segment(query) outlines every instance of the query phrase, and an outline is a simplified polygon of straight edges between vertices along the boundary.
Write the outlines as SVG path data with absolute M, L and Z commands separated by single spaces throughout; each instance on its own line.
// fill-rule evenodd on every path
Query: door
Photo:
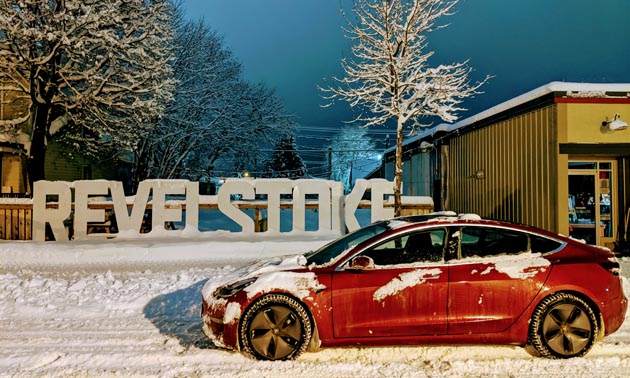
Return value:
M 360 267 L 350 262 L 333 273 L 332 283 L 333 293 L 332 304 L 334 331 L 334 337 L 378 337 L 446 334 L 446 304 L 448 284 L 448 270 L 443 258 L 443 250 L 445 230 L 439 229 L 394 237 L 357 255 L 352 261 L 369 260 L 371 264 Z
M 614 243 L 614 197 L 616 181 L 614 175 L 614 161 L 569 161 L 568 197 L 569 233 L 572 238 L 583 240 L 588 244 L 604 245 Z
M 596 214 L 595 197 L 596 199 L 595 188 L 595 173 L 582 173 L 578 174 L 574 173 L 569 175 L 569 227 L 570 225 L 569 233 L 572 238 L 583 240 L 588 244 L 597 244 Z
M 549 261 L 541 257 L 544 248 L 556 248 L 548 242 L 530 241 L 527 233 L 497 227 L 465 226 L 457 232 L 450 232 L 452 240 L 448 243 L 453 246 L 460 244 L 458 258 L 451 260 L 449 268 L 450 279 L 448 309 L 448 335 L 494 333 L 503 331 L 513 324 L 541 289 L 549 271 Z M 533 248 L 540 253 L 530 253 Z

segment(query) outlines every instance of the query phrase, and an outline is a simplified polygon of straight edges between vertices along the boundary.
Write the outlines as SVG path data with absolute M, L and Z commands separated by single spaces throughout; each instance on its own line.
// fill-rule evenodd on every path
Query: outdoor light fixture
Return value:
M 602 122 L 602 127 L 608 126 L 608 127 L 611 131 L 624 130 L 628 127 L 628 126 L 627 122 L 623 121 L 620 119 L 620 115 L 619 113 L 615 113 L 612 121 L 608 121 L 608 120 Z
M 420 145 L 420 150 L 422 153 L 429 152 L 427 151 L 431 148 L 434 148 L 434 145 L 428 142 L 424 141 L 422 141 Z

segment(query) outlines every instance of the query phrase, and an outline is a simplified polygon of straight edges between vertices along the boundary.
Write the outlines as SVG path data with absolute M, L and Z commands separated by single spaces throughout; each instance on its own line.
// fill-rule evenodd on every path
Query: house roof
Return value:
M 557 94 L 570 98 L 613 98 L 626 97 L 630 99 L 630 83 L 587 83 L 559 82 L 558 81 L 549 83 L 518 96 L 453 124 L 443 123 L 427 129 L 408 139 L 403 142 L 403 146 L 413 143 L 434 135 L 439 132 L 444 132 L 449 133 L 500 114 L 531 102 L 551 94 Z M 385 154 L 395 150 L 396 146 L 385 149 Z

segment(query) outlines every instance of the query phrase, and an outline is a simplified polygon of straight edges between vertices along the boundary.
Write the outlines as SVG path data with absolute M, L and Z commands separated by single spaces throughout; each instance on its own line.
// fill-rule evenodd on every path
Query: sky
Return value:
M 456 14 L 441 20 L 449 26 L 434 32 L 429 37 L 429 50 L 434 51 L 433 64 L 467 61 L 474 69 L 471 78 L 477 81 L 490 74 L 493 78 L 482 87 L 483 93 L 463 103 L 468 110 L 459 115 L 462 119 L 552 81 L 596 82 L 630 82 L 630 0 L 516 0 L 460 0 L 456 7 Z M 345 24 L 339 9 L 350 9 L 352 0 L 183 0 L 184 9 L 190 18 L 203 18 L 208 26 L 223 36 L 226 45 L 243 65 L 246 78 L 253 82 L 262 82 L 274 89 L 301 127 L 299 145 L 326 145 L 331 134 L 353 119 L 353 112 L 343 103 L 327 108 L 321 106 L 327 104 L 317 86 L 329 86 L 332 77 L 343 75 L 339 60 L 350 53 L 350 44 L 341 28 Z M 373 128 L 370 135 L 382 144 L 386 130 Z M 306 154 L 305 160 L 314 159 Z

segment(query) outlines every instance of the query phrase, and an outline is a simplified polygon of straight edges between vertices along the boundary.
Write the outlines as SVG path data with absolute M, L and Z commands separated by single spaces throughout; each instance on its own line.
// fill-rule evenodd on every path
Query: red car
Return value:
M 568 358 L 585 355 L 597 340 L 617 330 L 624 321 L 627 305 L 619 275 L 619 264 L 610 251 L 542 230 L 510 223 L 482 220 L 474 216 L 439 216 L 433 215 L 401 218 L 375 223 L 344 236 L 313 252 L 261 262 L 238 271 L 223 284 L 207 282 L 203 290 L 202 316 L 206 335 L 218 346 L 238 350 L 257 359 L 274 360 L 294 359 L 304 351 L 321 347 L 435 344 L 507 344 L 524 346 L 533 354 L 551 358 Z

